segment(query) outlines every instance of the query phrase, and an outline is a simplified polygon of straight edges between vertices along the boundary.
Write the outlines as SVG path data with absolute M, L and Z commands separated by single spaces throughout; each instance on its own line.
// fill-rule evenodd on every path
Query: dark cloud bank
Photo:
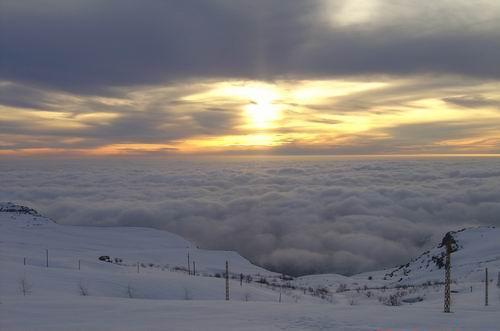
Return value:
M 234 249 L 255 262 L 272 269 L 294 274 L 333 272 L 349 274 L 403 263 L 439 239 L 447 230 L 476 225 L 500 225 L 500 158 L 394 159 L 300 158 L 261 157 L 251 158 L 142 159 L 74 160 L 6 160 L 0 164 L 0 200 L 9 200 L 31 205 L 63 224 L 145 226 L 176 232 L 195 241 L 204 248 Z
M 336 15 L 358 15 L 359 8 L 343 13 L 347 0 L 230 0 L 192 0 L 188 1 L 162 0 L 132 1 L 128 0 L 88 1 L 59 0 L 35 1 L 2 0 L 0 19 L 0 44 L 2 49 L 0 75 L 3 80 L 40 85 L 81 93 L 104 93 L 105 87 L 153 84 L 187 78 L 243 78 L 267 80 L 282 77 L 312 77 L 381 74 L 397 75 L 427 72 L 454 74 L 499 79 L 500 38 L 498 6 L 493 1 L 436 1 L 429 3 L 407 0 L 395 3 L 375 1 L 378 5 L 370 15 L 376 18 L 348 25 L 335 21 Z

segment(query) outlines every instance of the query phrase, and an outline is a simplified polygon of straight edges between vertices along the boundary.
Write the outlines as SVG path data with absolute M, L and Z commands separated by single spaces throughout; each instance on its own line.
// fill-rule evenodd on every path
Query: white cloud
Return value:
M 394 159 L 296 158 L 269 157 L 265 158 L 227 158 L 72 160 L 13 160 L 0 164 L 0 200 L 8 200 L 31 205 L 61 223 L 74 224 L 145 226 L 168 230 L 186 236 L 205 248 L 234 249 L 257 263 L 290 273 L 329 272 L 351 273 L 402 264 L 436 241 L 447 231 L 470 225 L 500 225 L 500 158 Z

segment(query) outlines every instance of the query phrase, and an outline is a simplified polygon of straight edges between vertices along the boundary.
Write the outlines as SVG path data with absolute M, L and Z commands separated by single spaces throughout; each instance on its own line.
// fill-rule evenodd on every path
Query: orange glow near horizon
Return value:
M 16 133 L 0 133 L 0 155 L 127 155 L 221 153 L 234 151 L 267 152 L 279 147 L 292 147 L 300 150 L 311 149 L 321 152 L 330 148 L 342 148 L 341 151 L 367 146 L 360 154 L 366 153 L 371 145 L 376 146 L 399 140 L 406 145 L 395 145 L 400 149 L 388 150 L 384 154 L 433 154 L 437 151 L 444 154 L 490 154 L 500 143 L 500 114 L 493 101 L 500 102 L 499 86 L 495 82 L 471 87 L 471 94 L 480 92 L 480 100 L 488 100 L 473 108 L 446 101 L 450 98 L 468 98 L 465 92 L 445 88 L 441 91 L 398 92 L 398 88 L 409 86 L 414 83 L 410 80 L 385 79 L 380 81 L 308 80 L 287 80 L 270 82 L 252 81 L 210 81 L 164 87 L 148 87 L 123 91 L 122 96 L 113 98 L 76 96 L 61 94 L 53 96 L 55 105 L 49 109 L 11 108 L 0 106 L 0 119 L 26 129 Z M 419 127 L 437 132 L 432 142 L 425 134 L 419 135 Z M 123 139 L 106 142 L 107 135 L 113 138 L 114 129 Z M 150 126 L 158 138 L 147 139 Z M 452 132 L 449 136 L 441 133 L 440 126 Z M 415 129 L 406 133 L 406 127 Z M 21 147 L 32 143 L 33 147 Z M 50 146 L 57 141 L 59 146 Z

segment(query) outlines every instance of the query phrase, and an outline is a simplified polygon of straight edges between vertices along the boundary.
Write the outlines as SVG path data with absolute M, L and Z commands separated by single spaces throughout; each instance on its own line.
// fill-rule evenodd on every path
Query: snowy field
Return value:
M 439 282 L 444 272 L 433 261 L 441 256 L 442 248 L 436 247 L 398 268 L 360 274 L 350 277 L 333 274 L 307 276 L 291 279 L 258 267 L 234 252 L 204 250 L 176 235 L 163 231 L 141 228 L 107 227 L 83 227 L 57 224 L 34 211 L 3 203 L 0 207 L 0 302 L 0 330 L 255 330 L 500 330 L 500 291 L 496 284 L 497 273 L 500 269 L 500 230 L 492 227 L 476 228 L 454 233 L 458 250 L 452 255 L 453 269 L 453 314 L 442 314 L 443 297 L 442 286 Z M 484 267 L 490 270 L 489 307 L 484 306 Z M 230 301 L 225 301 L 225 261 L 229 262 Z M 109 262 L 98 260 L 102 256 L 109 256 Z M 191 263 L 187 271 L 187 253 Z M 193 260 L 196 265 L 196 274 L 192 269 Z
M 113 298 L 74 297 L 37 297 L 23 298 L 18 296 L 8 298 L 8 302 L 2 303 L 2 330 L 168 330 L 293 330 L 423 330 L 427 331 L 462 330 L 498 330 L 500 321 L 498 303 L 486 309 L 472 302 L 457 307 L 456 312 L 449 314 L 440 313 L 441 305 L 436 302 L 430 305 L 391 307 L 372 305 L 349 306 L 310 304 L 283 304 L 268 302 L 180 301 L 128 300 Z

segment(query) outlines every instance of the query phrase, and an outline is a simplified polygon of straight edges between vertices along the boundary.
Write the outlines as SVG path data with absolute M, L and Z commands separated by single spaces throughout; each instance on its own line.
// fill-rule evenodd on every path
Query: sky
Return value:
M 0 156 L 126 156 L 204 154 L 351 155 L 386 154 L 500 154 L 500 2 L 493 0 L 382 1 L 378 0 L 198 0 L 184 1 L 162 0 L 87 0 L 2 0 L 0 6 Z

